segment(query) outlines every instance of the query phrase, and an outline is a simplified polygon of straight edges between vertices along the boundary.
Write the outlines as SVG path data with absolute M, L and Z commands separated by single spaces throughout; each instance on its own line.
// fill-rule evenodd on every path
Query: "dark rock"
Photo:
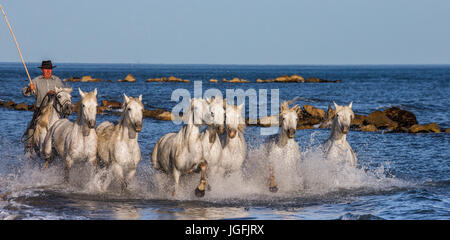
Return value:
M 390 119 L 398 123 L 398 127 L 404 127 L 408 128 L 412 126 L 413 125 L 418 124 L 418 122 L 415 115 L 409 111 L 403 110 L 397 107 L 392 107 L 385 110 L 384 111 L 385 115 Z
M 388 128 L 389 129 L 394 129 L 398 127 L 398 124 L 386 116 L 384 112 L 379 111 L 375 111 L 367 116 L 367 120 L 369 124 L 372 124 L 376 126 L 377 128 L 382 129 Z
M 24 103 L 20 103 L 14 106 L 15 111 L 16 110 L 19 110 L 28 111 L 28 105 Z
M 422 125 L 416 124 L 410 127 L 409 129 L 411 133 L 427 133 L 432 132 L 437 133 L 441 132 L 440 127 L 435 123 L 429 123 L 431 124 L 426 124 Z
M 103 100 L 101 106 L 103 106 L 110 109 L 120 109 L 122 105 L 122 103 L 114 101 L 107 100 Z
M 368 119 L 368 117 L 363 115 L 355 114 L 355 117 L 351 120 L 351 124 L 350 127 L 354 129 L 355 128 L 361 128 L 369 124 Z
M 134 76 L 130 73 L 130 74 L 127 75 L 123 80 L 121 79 L 118 80 L 118 82 L 136 82 L 136 80 Z
M 5 107 L 9 108 L 13 108 L 16 104 L 14 101 L 9 100 L 3 103 L 4 108 Z
M 325 117 L 325 111 L 323 110 L 310 105 L 303 105 L 303 107 L 304 111 L 310 115 L 314 118 L 324 119 Z
M 151 110 L 144 109 L 143 115 L 144 117 L 148 117 L 153 118 L 159 120 L 164 120 L 166 121 L 173 120 L 173 116 L 172 116 L 171 112 L 169 112 L 163 109 L 159 109 Z
M 370 124 L 362 127 L 361 126 L 361 131 L 370 132 L 375 132 L 379 130 L 374 126 L 376 125 Z

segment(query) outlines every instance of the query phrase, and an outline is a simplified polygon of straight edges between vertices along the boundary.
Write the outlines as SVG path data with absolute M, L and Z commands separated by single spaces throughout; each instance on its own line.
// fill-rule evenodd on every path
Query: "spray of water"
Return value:
M 131 199 L 200 201 L 216 203 L 234 203 L 254 201 L 264 204 L 272 204 L 283 199 L 316 198 L 335 192 L 344 191 L 348 192 L 365 190 L 365 192 L 376 191 L 382 191 L 394 187 L 405 187 L 408 183 L 396 178 L 389 177 L 384 166 L 368 168 L 364 166 L 352 167 L 325 158 L 321 146 L 313 133 L 309 140 L 309 145 L 304 147 L 301 156 L 296 156 L 297 165 L 293 166 L 284 159 L 268 154 L 264 146 L 255 141 L 255 145 L 249 145 L 248 157 L 241 172 L 232 173 L 226 176 L 208 176 L 209 187 L 204 198 L 200 199 L 194 196 L 194 190 L 200 179 L 199 173 L 183 176 L 180 180 L 180 190 L 174 198 L 171 194 L 173 187 L 172 177 L 154 170 L 146 161 L 145 156 L 139 167 L 135 178 L 129 183 L 127 191 L 123 192 L 111 173 L 106 169 L 93 170 L 88 164 L 75 165 L 70 173 L 70 183 L 64 183 L 63 163 L 57 161 L 53 166 L 46 170 L 41 170 L 40 165 L 35 160 L 20 159 L 23 163 L 14 170 L 0 178 L 1 194 L 8 196 L 2 198 L 12 198 L 27 194 L 33 194 L 37 189 L 57 191 L 68 194 L 72 193 L 83 194 L 96 198 L 100 196 L 105 199 Z M 276 166 L 276 178 L 279 189 L 278 193 L 271 193 L 268 188 L 268 161 L 273 161 Z

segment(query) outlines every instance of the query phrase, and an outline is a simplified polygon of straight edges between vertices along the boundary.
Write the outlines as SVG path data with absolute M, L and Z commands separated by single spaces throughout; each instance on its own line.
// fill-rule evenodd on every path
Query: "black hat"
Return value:
M 57 66 L 53 66 L 51 60 L 47 60 L 49 61 L 42 61 L 41 66 L 37 67 L 39 68 L 44 69 L 52 69 L 56 67 Z

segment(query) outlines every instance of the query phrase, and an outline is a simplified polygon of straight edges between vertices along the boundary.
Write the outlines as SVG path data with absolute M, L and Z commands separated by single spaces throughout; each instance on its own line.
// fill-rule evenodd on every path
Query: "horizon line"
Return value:
M 246 63 L 135 63 L 125 62 L 121 63 L 115 62 L 116 63 L 100 62 L 53 62 L 53 64 L 100 64 L 98 65 L 104 64 L 119 65 L 123 64 L 134 65 L 229 65 L 266 66 L 417 66 L 446 65 L 450 65 L 450 63 L 363 63 L 359 64 L 351 63 L 338 63 L 340 64 L 332 63 L 328 64 L 324 63 L 318 64 L 276 64 Z M 9 63 L 16 64 L 22 64 L 22 62 L 0 61 L 0 64 Z M 40 64 L 41 62 L 30 61 L 25 63 L 36 64 Z

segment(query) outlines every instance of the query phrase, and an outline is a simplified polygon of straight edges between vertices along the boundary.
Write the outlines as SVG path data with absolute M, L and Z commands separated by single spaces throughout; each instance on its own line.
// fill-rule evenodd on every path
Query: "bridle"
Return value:
M 55 110 L 59 115 L 60 117 L 64 118 L 68 116 L 70 114 L 64 113 L 62 112 L 63 108 L 63 106 L 68 105 L 66 104 L 71 104 L 69 99 L 63 100 L 65 101 L 61 103 L 59 100 L 60 94 L 64 91 L 60 91 L 54 96 L 55 98 L 55 100 L 53 104 L 55 106 L 53 106 Z M 58 109 L 59 106 L 59 111 Z

